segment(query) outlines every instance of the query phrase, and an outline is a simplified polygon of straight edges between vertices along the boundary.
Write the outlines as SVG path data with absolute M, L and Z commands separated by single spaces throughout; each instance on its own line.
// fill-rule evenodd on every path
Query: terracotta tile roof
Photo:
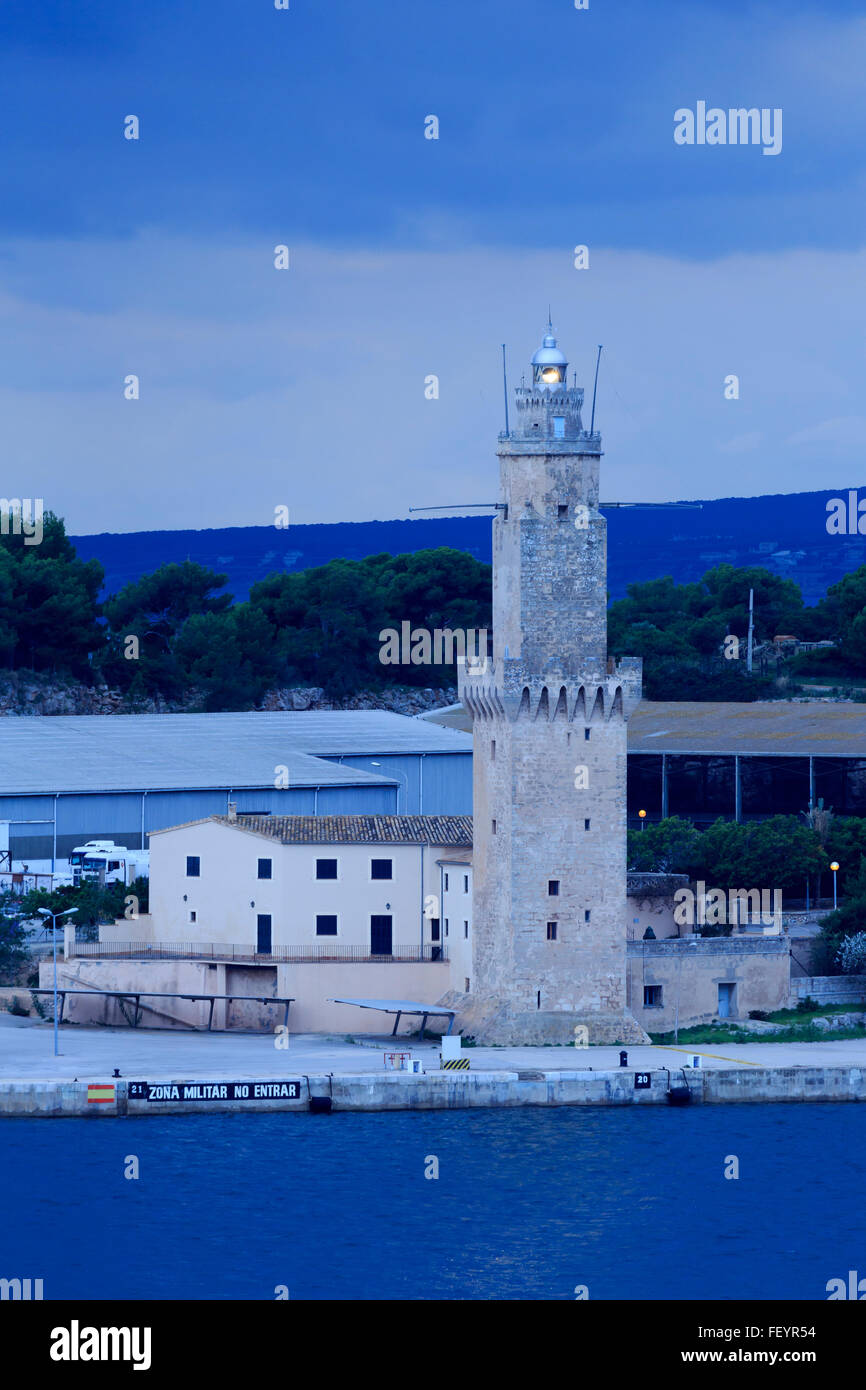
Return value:
M 354 843 L 387 844 L 424 844 L 467 847 L 472 845 L 472 817 L 468 815 L 337 815 L 315 816 L 308 815 L 278 816 L 245 815 L 241 811 L 234 822 L 223 816 L 210 818 L 216 821 L 277 839 L 283 844 Z

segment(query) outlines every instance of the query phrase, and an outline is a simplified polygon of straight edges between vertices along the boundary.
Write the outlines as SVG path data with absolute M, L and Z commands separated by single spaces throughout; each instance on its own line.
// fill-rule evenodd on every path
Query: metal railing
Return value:
M 248 961 L 260 963 L 314 963 L 318 962 L 369 963 L 400 963 L 447 962 L 447 947 L 439 945 L 395 945 L 390 953 L 374 954 L 366 946 L 358 945 L 312 943 L 299 945 L 275 946 L 268 952 L 259 952 L 253 944 L 237 944 L 190 942 L 76 942 L 73 948 L 75 958 L 98 957 L 120 959 L 202 959 L 218 961 Z

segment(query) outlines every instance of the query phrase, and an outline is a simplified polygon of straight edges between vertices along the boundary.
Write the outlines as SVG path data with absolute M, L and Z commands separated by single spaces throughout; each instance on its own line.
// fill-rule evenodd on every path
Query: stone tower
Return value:
M 460 1027 L 481 1041 L 511 1043 L 556 1042 L 636 1042 L 647 1037 L 627 1009 L 626 994 L 626 722 L 641 697 L 641 662 L 631 658 L 616 664 L 607 657 L 606 521 L 598 510 L 601 437 L 582 428 L 583 388 L 567 386 L 567 363 L 550 328 L 533 360 L 531 384 L 516 388 L 516 417 L 509 432 L 499 436 L 501 503 L 493 524 L 493 649 L 484 669 L 460 669 L 460 698 L 474 720 L 473 954 L 471 992 L 460 1015 Z

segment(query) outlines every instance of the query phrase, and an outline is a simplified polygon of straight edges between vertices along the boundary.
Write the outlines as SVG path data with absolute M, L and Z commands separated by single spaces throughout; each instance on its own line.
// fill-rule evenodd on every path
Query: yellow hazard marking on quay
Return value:
M 760 1067 L 764 1063 L 743 1059 L 726 1057 L 719 1054 L 710 1054 L 703 1052 L 699 1052 L 692 1048 L 684 1048 L 665 1045 L 653 1045 L 659 1050 L 667 1050 L 680 1052 L 684 1054 L 705 1057 L 713 1059 L 727 1061 L 739 1065 L 750 1065 Z

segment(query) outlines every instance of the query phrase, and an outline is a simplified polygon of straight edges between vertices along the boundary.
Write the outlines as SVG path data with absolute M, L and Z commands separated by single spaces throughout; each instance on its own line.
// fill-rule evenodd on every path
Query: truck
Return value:
M 93 840 L 73 848 L 69 861 L 73 885 L 77 886 L 84 880 L 96 881 L 101 884 L 118 882 L 128 885 L 138 876 L 149 877 L 149 852 L 145 850 L 131 850 L 110 840 Z

